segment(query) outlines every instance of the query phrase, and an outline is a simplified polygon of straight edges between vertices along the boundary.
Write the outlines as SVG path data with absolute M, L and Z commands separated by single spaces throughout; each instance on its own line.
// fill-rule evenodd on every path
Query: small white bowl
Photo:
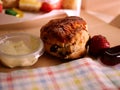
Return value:
M 0 59 L 3 64 L 11 68 L 13 68 L 19 66 L 30 66 L 34 64 L 38 61 L 38 59 L 44 52 L 44 45 L 42 40 L 38 37 L 25 33 L 11 33 L 9 34 L 8 34 L 0 36 Z

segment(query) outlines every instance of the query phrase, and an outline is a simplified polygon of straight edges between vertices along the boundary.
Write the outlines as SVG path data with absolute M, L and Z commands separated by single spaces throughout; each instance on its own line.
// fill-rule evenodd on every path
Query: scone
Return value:
M 18 7 L 19 0 L 2 0 L 3 2 L 3 8 L 9 8 Z
M 86 45 L 89 39 L 89 34 L 87 29 L 87 25 L 85 21 L 81 18 L 76 16 L 68 16 L 68 17 L 57 19 L 52 20 L 48 22 L 48 23 L 41 28 L 41 35 L 40 35 L 42 40 L 43 40 L 45 47 L 45 51 L 50 54 L 54 56 L 58 57 L 62 59 L 73 59 L 82 57 L 86 54 L 87 48 L 86 50 Z

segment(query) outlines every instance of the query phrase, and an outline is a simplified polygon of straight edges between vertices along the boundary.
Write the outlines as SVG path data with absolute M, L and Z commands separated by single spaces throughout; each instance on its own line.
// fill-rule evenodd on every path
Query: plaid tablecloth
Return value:
M 120 90 L 120 66 L 114 67 L 110 67 L 104 66 L 89 58 L 85 58 L 76 60 L 70 62 L 55 66 L 40 68 L 23 70 L 19 70 L 8 73 L 0 73 L 0 90 Z

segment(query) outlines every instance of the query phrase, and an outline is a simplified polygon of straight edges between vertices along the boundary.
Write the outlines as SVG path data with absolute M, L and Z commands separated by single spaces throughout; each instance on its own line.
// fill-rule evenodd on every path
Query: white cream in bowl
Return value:
M 37 62 L 39 57 L 43 54 L 44 50 L 44 48 L 43 43 L 41 39 L 32 35 L 24 33 L 10 33 L 12 34 L 7 34 L 0 37 L 0 59 L 3 64 L 11 68 L 19 66 L 30 66 L 36 63 Z

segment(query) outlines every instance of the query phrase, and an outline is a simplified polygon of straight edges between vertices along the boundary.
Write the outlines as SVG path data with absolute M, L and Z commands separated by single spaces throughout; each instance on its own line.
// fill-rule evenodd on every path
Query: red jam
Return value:
M 103 56 L 100 58 L 101 62 L 106 65 L 112 66 L 116 65 L 120 63 L 120 45 L 110 48 L 104 52 Z

